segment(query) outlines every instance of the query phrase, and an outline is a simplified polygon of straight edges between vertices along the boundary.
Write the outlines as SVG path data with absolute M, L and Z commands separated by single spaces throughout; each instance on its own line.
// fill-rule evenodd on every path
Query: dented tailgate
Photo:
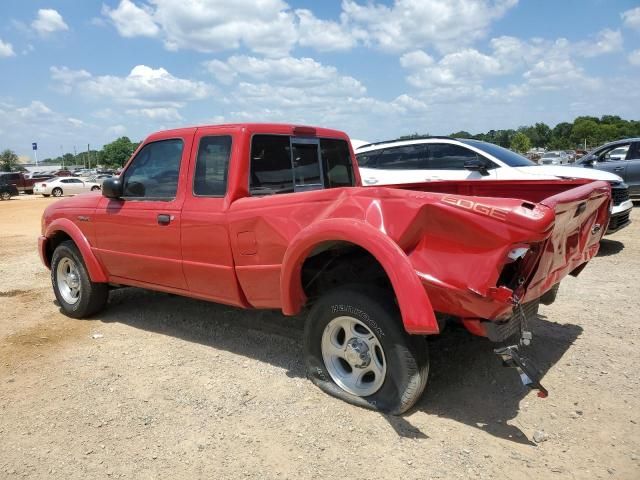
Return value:
M 526 288 L 525 301 L 537 298 L 557 283 L 596 255 L 599 247 L 599 242 L 606 230 L 609 219 L 610 187 L 607 182 L 597 181 L 555 195 L 539 202 L 555 211 L 555 222 L 550 236 L 543 245 L 539 260 Z

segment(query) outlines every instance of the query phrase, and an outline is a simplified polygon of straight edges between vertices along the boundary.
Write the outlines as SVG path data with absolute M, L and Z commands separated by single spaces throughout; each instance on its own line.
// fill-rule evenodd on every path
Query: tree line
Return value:
M 524 153 L 535 147 L 550 150 L 585 149 L 589 150 L 607 142 L 625 138 L 640 137 L 640 121 L 634 120 L 625 120 L 618 116 L 612 115 L 603 115 L 602 117 L 586 116 L 577 117 L 573 122 L 562 122 L 552 128 L 541 121 L 530 126 L 522 126 L 517 129 L 495 130 L 490 130 L 486 133 L 472 134 L 466 131 L 451 132 L 450 137 L 475 139 L 493 143 L 519 152 Z M 403 136 L 398 139 L 408 139 L 426 136 L 415 133 Z
M 602 117 L 586 116 L 577 117 L 573 122 L 562 122 L 552 128 L 541 121 L 530 126 L 522 126 L 517 129 L 491 130 L 485 133 L 473 134 L 466 131 L 451 132 L 450 137 L 476 139 L 496 144 L 523 153 L 535 147 L 553 150 L 582 149 L 586 146 L 587 150 L 607 142 L 625 138 L 640 137 L 640 120 L 626 120 L 614 115 L 603 115 Z M 104 145 L 101 150 L 93 150 L 76 154 L 66 153 L 59 157 L 42 159 L 41 164 L 64 165 L 82 165 L 94 167 L 98 165 L 110 168 L 122 167 L 140 143 L 134 142 L 124 136 Z M 18 157 L 12 150 L 4 150 L 0 155 L 0 171 L 12 171 L 18 164 Z M 415 133 L 399 137 L 399 140 L 430 136 Z
M 45 158 L 38 163 L 44 165 L 84 166 L 93 168 L 99 166 L 110 168 L 118 168 L 123 166 L 138 146 L 140 142 L 132 142 L 128 137 L 123 136 L 110 143 L 106 144 L 99 150 L 90 150 L 76 154 L 68 153 L 52 158 Z M 17 155 L 12 150 L 6 149 L 0 153 L 0 171 L 10 171 L 15 169 L 19 164 Z

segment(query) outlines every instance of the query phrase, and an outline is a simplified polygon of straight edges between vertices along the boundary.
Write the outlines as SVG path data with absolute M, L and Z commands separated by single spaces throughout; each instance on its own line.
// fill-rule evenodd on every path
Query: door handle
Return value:
M 158 214 L 157 217 L 157 221 L 159 225 L 169 225 L 171 221 L 171 216 L 167 214 Z
M 614 171 L 623 171 L 624 169 L 624 167 L 618 167 L 614 168 Z

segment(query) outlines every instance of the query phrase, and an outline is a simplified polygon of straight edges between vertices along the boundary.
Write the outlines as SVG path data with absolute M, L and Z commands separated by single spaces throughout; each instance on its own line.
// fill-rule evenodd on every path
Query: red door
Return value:
M 178 289 L 187 289 L 182 267 L 181 244 L 181 209 L 184 202 L 189 156 L 191 150 L 194 128 L 168 138 L 152 139 L 140 149 L 121 175 L 123 194 L 121 199 L 102 198 L 95 214 L 95 226 L 97 253 L 112 281 L 128 284 L 142 284 L 163 286 Z
M 232 151 L 239 149 L 239 139 L 235 132 L 214 127 L 198 128 L 193 145 L 195 159 L 190 166 L 189 180 L 181 215 L 183 268 L 190 294 L 232 305 L 247 306 L 236 278 L 227 225 L 227 182 L 229 162 Z

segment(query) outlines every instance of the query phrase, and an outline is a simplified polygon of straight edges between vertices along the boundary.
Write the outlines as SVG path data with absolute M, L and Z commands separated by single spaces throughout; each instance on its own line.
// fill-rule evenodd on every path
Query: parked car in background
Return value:
M 600 170 L 610 172 L 620 176 L 629 187 L 629 192 L 631 197 L 640 197 L 640 138 L 631 138 L 608 143 L 597 148 L 579 159 L 576 165 L 588 169 Z
M 34 184 L 35 180 L 27 177 L 26 175 L 21 172 L 0 172 L 0 182 L 7 183 L 15 185 L 18 191 L 23 193 L 30 194 L 34 194 Z
M 3 181 L 0 177 L 0 200 L 4 201 L 9 199 L 13 196 L 18 196 L 19 194 L 17 187 L 13 184 Z
M 68 170 L 63 169 L 61 170 L 60 170 L 53 172 L 53 176 L 58 177 L 68 177 L 72 176 L 72 172 Z
M 571 163 L 575 162 L 576 156 L 576 151 L 572 150 L 566 150 L 563 152 L 567 155 L 569 162 L 570 163 Z
M 613 208 L 607 234 L 614 233 L 630 223 L 630 215 L 633 205 L 629 198 L 629 189 L 620 176 L 608 172 L 562 165 L 539 165 L 512 151 L 496 145 L 478 140 L 458 139 L 447 137 L 428 138 L 374 143 L 361 146 L 355 150 L 364 186 L 388 185 L 438 180 L 549 180 L 561 178 L 583 178 L 608 181 L 612 187 Z
M 34 188 L 34 193 L 41 194 L 45 197 L 51 196 L 60 197 L 64 195 L 72 195 L 92 191 L 96 191 L 101 189 L 101 183 L 85 181 L 78 178 L 72 177 L 55 177 L 44 182 L 37 182 Z
M 563 151 L 550 151 L 544 153 L 540 159 L 538 163 L 541 165 L 563 165 L 569 163 L 569 158 L 567 154 Z

